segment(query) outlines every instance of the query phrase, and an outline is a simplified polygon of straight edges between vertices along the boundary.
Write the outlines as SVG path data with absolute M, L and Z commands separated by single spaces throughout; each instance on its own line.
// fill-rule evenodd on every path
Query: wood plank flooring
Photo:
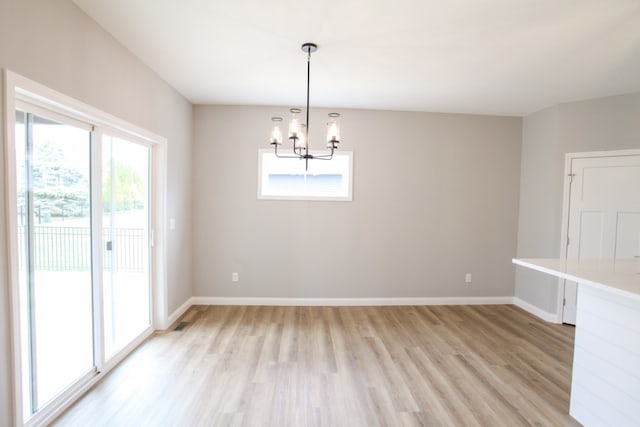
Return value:
M 55 422 L 57 426 L 434 426 L 579 426 L 568 414 L 574 330 L 571 326 L 547 324 L 512 305 L 492 306 L 321 307 L 194 306 L 179 320 L 187 323 L 183 330 L 156 333 Z

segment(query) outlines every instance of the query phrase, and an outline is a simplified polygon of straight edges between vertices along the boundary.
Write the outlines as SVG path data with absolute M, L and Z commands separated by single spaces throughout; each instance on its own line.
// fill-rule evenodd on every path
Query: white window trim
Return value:
M 152 333 L 153 329 L 166 329 L 169 319 L 168 308 L 166 242 L 166 182 L 167 142 L 164 138 L 22 76 L 4 68 L 3 83 L 5 174 L 7 256 L 11 325 L 11 354 L 14 425 L 33 425 L 52 420 L 67 408 Z M 28 420 L 24 420 L 22 404 L 22 370 L 20 320 L 18 250 L 17 236 L 14 232 L 17 228 L 17 199 L 15 159 L 15 112 L 17 106 L 25 103 L 97 127 L 111 134 L 122 135 L 151 147 L 151 166 L 154 170 L 150 191 L 152 195 L 151 218 L 151 231 L 153 235 L 151 283 L 151 305 L 152 321 L 151 328 L 111 359 L 109 363 L 99 367 L 101 375 L 94 375 L 90 381 L 79 387 L 70 389 L 56 405 L 38 412 Z
M 261 200 L 290 200 L 313 201 L 338 201 L 349 202 L 353 200 L 353 152 L 349 151 L 338 151 L 334 153 L 334 157 L 339 156 L 343 156 L 348 158 L 349 170 L 348 172 L 347 195 L 334 197 L 330 196 L 304 195 L 295 195 L 291 196 L 277 195 L 263 195 L 262 181 L 263 169 L 262 164 L 263 154 L 273 154 L 273 150 L 267 149 L 260 149 L 258 152 L 257 198 Z M 327 162 L 332 160 L 326 160 L 312 159 L 308 162 Z M 327 153 L 310 151 L 311 155 L 321 155 Z M 301 171 L 304 173 L 304 160 L 300 160 Z M 297 161 L 295 158 L 291 160 Z

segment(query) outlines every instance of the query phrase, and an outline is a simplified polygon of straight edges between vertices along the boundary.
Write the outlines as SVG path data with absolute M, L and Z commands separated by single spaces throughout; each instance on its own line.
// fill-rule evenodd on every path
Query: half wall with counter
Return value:
M 512 263 L 578 283 L 578 299 L 574 355 L 570 404 L 570 415 L 585 426 L 640 426 L 640 260 L 617 260 L 514 259 Z

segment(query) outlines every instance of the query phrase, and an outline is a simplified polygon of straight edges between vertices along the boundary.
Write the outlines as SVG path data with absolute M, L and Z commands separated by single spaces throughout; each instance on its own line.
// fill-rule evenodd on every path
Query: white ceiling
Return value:
M 197 104 L 303 105 L 305 101 L 306 59 L 299 45 L 310 40 L 320 46 L 311 59 L 311 105 L 328 107 L 523 115 L 563 102 L 640 91 L 640 0 L 195 0 L 73 0 L 76 4 L 190 101 Z

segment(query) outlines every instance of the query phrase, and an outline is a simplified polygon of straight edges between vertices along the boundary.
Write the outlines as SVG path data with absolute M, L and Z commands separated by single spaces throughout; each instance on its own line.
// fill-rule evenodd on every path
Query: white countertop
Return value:
M 514 264 L 526 267 L 569 280 L 635 299 L 640 300 L 640 260 L 578 260 L 556 259 L 512 259 Z

